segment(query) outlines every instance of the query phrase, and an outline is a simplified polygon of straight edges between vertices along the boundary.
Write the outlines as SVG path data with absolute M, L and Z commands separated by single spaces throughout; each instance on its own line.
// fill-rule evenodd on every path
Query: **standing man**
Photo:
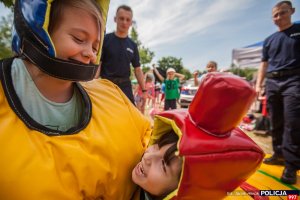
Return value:
M 260 92 L 263 80 L 266 76 L 266 85 L 267 103 L 269 110 L 271 123 L 272 141 L 273 149 L 274 153 L 271 157 L 264 160 L 265 164 L 275 165 L 284 163 L 285 167 L 281 177 L 281 181 L 288 184 L 295 184 L 297 180 L 297 176 L 296 171 L 300 169 L 300 24 L 292 24 L 291 17 L 295 10 L 290 1 L 282 1 L 273 6 L 272 13 L 273 20 L 279 31 L 270 36 L 264 41 L 262 57 L 262 63 L 259 70 L 256 88 L 257 93 Z
M 120 88 L 126 95 L 130 99 L 133 104 L 134 100 L 133 93 L 130 78 L 130 63 L 134 68 L 134 72 L 138 82 L 141 87 L 144 94 L 143 96 L 145 99 L 147 90 L 145 90 L 144 81 L 144 76 L 142 70 L 140 66 L 140 61 L 138 49 L 136 43 L 128 37 L 128 30 L 132 24 L 132 20 L 133 14 L 132 9 L 128 6 L 122 5 L 118 7 L 114 20 L 117 25 L 115 32 L 110 33 L 105 36 L 103 46 L 101 61 L 101 67 L 100 76 L 111 81 L 120 87 Z

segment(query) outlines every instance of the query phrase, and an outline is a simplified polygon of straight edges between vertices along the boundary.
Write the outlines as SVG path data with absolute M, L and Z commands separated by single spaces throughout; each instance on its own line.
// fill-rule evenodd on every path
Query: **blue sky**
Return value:
M 272 8 L 279 0 L 111 0 L 107 24 L 107 32 L 111 32 L 115 30 L 115 24 L 113 19 L 117 7 L 122 4 L 126 4 L 132 7 L 139 37 L 144 46 L 155 52 L 154 62 L 166 56 L 173 56 L 178 58 L 182 58 L 183 65 L 192 72 L 197 69 L 203 70 L 209 60 L 214 60 L 218 62 L 220 69 L 227 68 L 231 65 L 232 53 L 232 49 L 246 46 L 260 41 L 277 30 L 272 21 L 271 14 Z M 300 21 L 300 0 L 291 0 L 297 12 L 293 15 L 293 21 Z M 0 16 L 6 15 L 8 11 L 0 3 Z

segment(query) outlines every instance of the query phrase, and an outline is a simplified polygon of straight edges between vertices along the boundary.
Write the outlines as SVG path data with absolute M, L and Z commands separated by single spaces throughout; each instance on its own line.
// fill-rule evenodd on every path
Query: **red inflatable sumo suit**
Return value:
M 179 135 L 178 150 L 178 155 L 183 158 L 183 163 L 180 181 L 177 189 L 168 195 L 166 199 L 180 200 L 211 199 L 221 199 L 226 197 L 227 193 L 232 191 L 244 182 L 249 176 L 255 172 L 260 165 L 264 156 L 262 149 L 244 133 L 241 129 L 237 127 L 242 118 L 247 112 L 255 96 L 255 92 L 247 82 L 239 77 L 234 75 L 223 73 L 208 73 L 200 85 L 196 95 L 188 110 L 184 109 L 166 111 L 156 115 L 154 125 L 153 133 L 150 144 L 162 135 L 172 129 Z

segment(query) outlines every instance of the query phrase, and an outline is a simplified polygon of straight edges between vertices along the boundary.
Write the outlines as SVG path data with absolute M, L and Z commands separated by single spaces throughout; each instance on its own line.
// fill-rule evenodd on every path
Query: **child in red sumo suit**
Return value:
M 261 163 L 264 156 L 263 150 L 239 128 L 237 127 L 240 122 L 247 112 L 255 97 L 255 92 L 249 84 L 238 76 L 224 73 L 210 73 L 203 79 L 195 96 L 188 110 L 184 109 L 165 111 L 155 116 L 154 127 L 149 146 L 141 160 L 132 171 L 132 178 L 135 183 L 139 185 L 142 189 L 137 199 L 170 199 L 174 200 L 183 199 L 222 199 L 230 192 L 239 186 L 245 181 L 257 170 Z M 173 137 L 175 134 L 177 139 Z

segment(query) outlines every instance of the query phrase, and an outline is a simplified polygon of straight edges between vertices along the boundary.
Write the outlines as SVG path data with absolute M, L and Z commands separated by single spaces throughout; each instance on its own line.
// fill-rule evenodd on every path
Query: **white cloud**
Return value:
M 236 1 L 220 0 L 211 1 L 203 0 L 158 0 L 129 0 L 124 2 L 133 8 L 134 14 L 134 18 L 137 22 L 137 28 L 140 40 L 148 47 L 156 47 L 160 45 L 166 45 L 189 37 L 194 34 L 198 34 L 205 33 L 207 29 L 215 25 L 219 24 L 228 19 L 234 17 L 235 13 L 234 11 L 238 9 L 246 9 L 251 0 Z M 115 12 L 116 7 L 121 4 L 117 4 L 118 1 L 111 1 L 114 3 L 110 8 L 115 7 L 113 12 Z
M 0 17 L 3 17 L 1 16 L 5 17 L 12 12 L 7 8 L 6 8 L 2 2 L 0 2 Z
M 204 68 L 208 60 L 216 60 L 219 64 L 220 68 L 227 67 L 231 64 L 231 54 L 233 48 L 244 46 L 259 41 L 276 30 L 270 17 L 271 8 L 278 0 L 265 0 L 261 1 L 253 0 L 159 0 L 111 0 L 110 10 L 107 29 L 109 33 L 114 30 L 116 25 L 113 20 L 117 6 L 122 4 L 126 4 L 132 7 L 134 14 L 134 19 L 137 23 L 137 30 L 142 44 L 154 51 L 155 55 L 154 61 L 166 56 L 174 56 L 183 59 L 184 65 L 189 68 L 195 69 Z M 295 12 L 293 19 L 299 20 L 299 12 Z M 297 8 L 299 4 L 298 0 L 293 0 L 293 4 Z

